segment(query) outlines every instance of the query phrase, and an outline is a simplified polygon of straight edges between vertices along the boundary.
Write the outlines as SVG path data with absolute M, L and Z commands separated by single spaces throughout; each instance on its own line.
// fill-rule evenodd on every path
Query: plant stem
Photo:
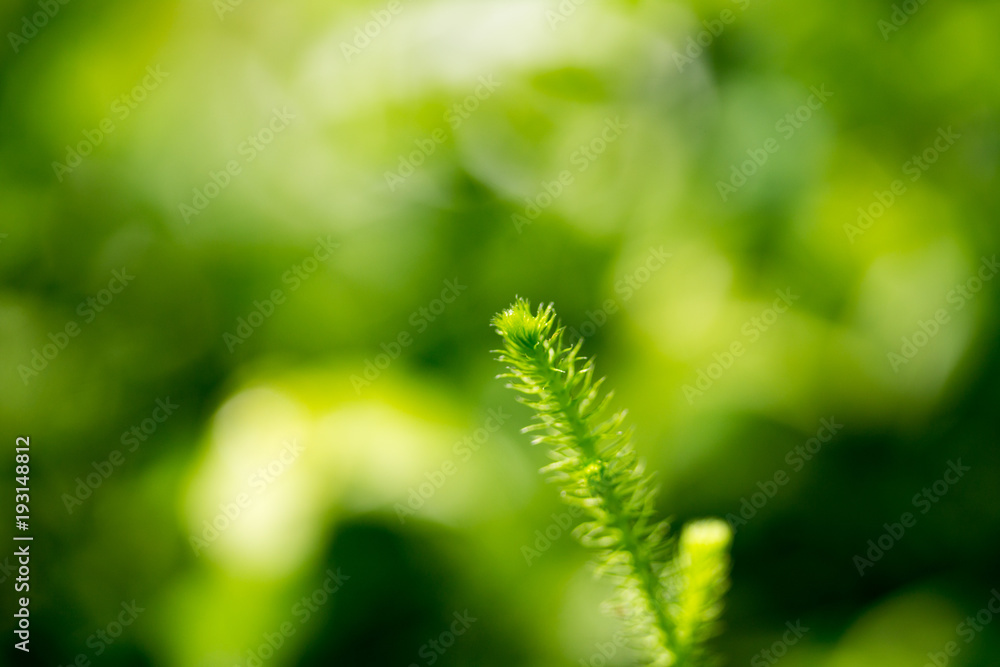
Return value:
M 612 479 L 605 462 L 596 448 L 596 439 L 586 421 L 578 412 L 565 382 L 564 372 L 552 366 L 549 341 L 543 340 L 536 348 L 534 358 L 539 372 L 545 381 L 542 385 L 551 395 L 585 458 L 584 466 L 597 463 L 600 467 L 596 482 L 592 477 L 588 482 L 592 494 L 601 499 L 602 508 L 611 519 L 611 525 L 622 534 L 622 548 L 630 555 L 632 571 L 640 583 L 656 626 L 662 633 L 666 649 L 672 642 L 672 625 L 663 607 L 663 586 L 651 560 L 646 554 L 642 543 L 626 513 L 623 501 L 616 492 L 617 486 Z
M 596 447 L 596 440 L 585 421 L 574 408 L 570 394 L 565 384 L 565 373 L 551 365 L 550 361 L 552 352 L 549 341 L 543 341 L 536 347 L 535 360 L 538 368 L 545 381 L 542 386 L 551 394 L 559 407 L 559 411 L 563 416 L 569 426 L 578 446 L 585 456 L 588 464 L 600 460 Z

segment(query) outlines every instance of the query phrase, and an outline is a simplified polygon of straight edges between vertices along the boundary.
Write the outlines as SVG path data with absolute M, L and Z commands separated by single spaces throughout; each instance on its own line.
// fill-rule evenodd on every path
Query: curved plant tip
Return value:
M 705 643 L 715 632 L 728 582 L 731 530 L 723 520 L 711 519 L 693 522 L 683 527 L 678 540 L 670 537 L 668 521 L 656 519 L 655 505 L 657 488 L 634 449 L 631 430 L 624 429 L 625 411 L 613 412 L 608 408 L 613 394 L 601 390 L 603 379 L 594 379 L 594 362 L 580 356 L 582 342 L 567 344 L 551 304 L 532 310 L 528 301 L 520 298 L 491 321 L 504 342 L 497 359 L 507 366 L 508 386 L 520 394 L 519 399 L 534 410 L 534 423 L 523 430 L 535 434 L 533 444 L 546 444 L 553 462 L 541 470 L 561 486 L 563 500 L 582 509 L 584 518 L 573 533 L 586 546 L 596 550 L 597 570 L 615 582 L 618 596 L 612 607 L 623 615 L 636 647 L 649 664 L 664 667 L 689 667 L 706 664 Z

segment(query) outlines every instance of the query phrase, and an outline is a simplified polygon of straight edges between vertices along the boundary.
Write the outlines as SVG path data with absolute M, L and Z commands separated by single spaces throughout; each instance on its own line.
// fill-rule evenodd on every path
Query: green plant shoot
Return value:
M 580 356 L 582 341 L 567 345 L 551 304 L 533 312 L 527 300 L 519 299 L 492 321 L 505 344 L 497 357 L 509 370 L 501 375 L 535 413 L 535 422 L 523 430 L 535 434 L 533 444 L 546 444 L 553 462 L 541 470 L 561 486 L 562 499 L 583 509 L 585 518 L 573 531 L 582 544 L 596 550 L 597 571 L 615 582 L 618 597 L 612 606 L 624 617 L 635 646 L 650 664 L 660 667 L 689 667 L 705 663 L 705 642 L 714 634 L 728 582 L 731 530 L 725 522 L 713 518 L 686 524 L 677 540 L 670 537 L 669 522 L 656 519 L 656 485 L 632 446 L 632 429 L 623 429 L 626 413 L 610 411 L 612 392 L 602 392 L 603 379 L 594 379 L 594 362 Z

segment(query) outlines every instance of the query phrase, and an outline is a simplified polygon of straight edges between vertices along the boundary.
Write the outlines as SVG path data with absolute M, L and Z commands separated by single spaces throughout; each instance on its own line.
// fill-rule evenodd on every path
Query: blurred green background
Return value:
M 680 521 L 709 514 L 728 518 L 737 528 L 726 628 L 712 648 L 730 664 L 848 667 L 1000 664 L 1000 626 L 988 606 L 1000 587 L 997 266 L 1000 2 L 693 2 L 574 0 L 319 2 L 6 0 L 0 7 L 0 281 L 0 417 L 11 453 L 4 486 L 12 494 L 14 437 L 31 435 L 32 653 L 13 649 L 13 546 L 2 554 L 4 664 L 217 666 L 252 665 L 627 666 L 634 658 L 614 640 L 618 621 L 599 610 L 608 589 L 588 571 L 588 554 L 567 535 L 557 493 L 536 474 L 546 455 L 518 432 L 530 417 L 497 380 L 489 318 L 518 295 L 554 304 L 630 412 L 640 450 L 662 481 L 661 510 Z

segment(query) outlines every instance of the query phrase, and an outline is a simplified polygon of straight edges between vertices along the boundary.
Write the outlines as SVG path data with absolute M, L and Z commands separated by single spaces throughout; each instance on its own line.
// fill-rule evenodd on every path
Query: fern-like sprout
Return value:
M 637 647 L 651 665 L 662 667 L 687 667 L 702 662 L 704 641 L 712 636 L 728 581 L 728 551 L 732 533 L 726 523 L 713 519 L 687 524 L 676 543 L 669 538 L 669 522 L 655 519 L 656 487 L 631 443 L 632 429 L 623 430 L 626 413 L 609 411 L 612 392 L 602 392 L 603 378 L 594 380 L 594 362 L 580 356 L 582 340 L 571 346 L 564 341 L 564 329 L 558 326 L 552 304 L 532 312 L 529 302 L 519 298 L 511 307 L 495 317 L 492 322 L 505 343 L 497 358 L 508 367 L 509 386 L 520 393 L 519 399 L 535 411 L 535 422 L 523 430 L 536 434 L 532 444 L 547 444 L 553 462 L 541 470 L 562 487 L 563 500 L 583 508 L 586 518 L 573 532 L 585 546 L 597 549 L 597 571 L 612 578 L 618 589 L 617 609 L 624 615 Z

